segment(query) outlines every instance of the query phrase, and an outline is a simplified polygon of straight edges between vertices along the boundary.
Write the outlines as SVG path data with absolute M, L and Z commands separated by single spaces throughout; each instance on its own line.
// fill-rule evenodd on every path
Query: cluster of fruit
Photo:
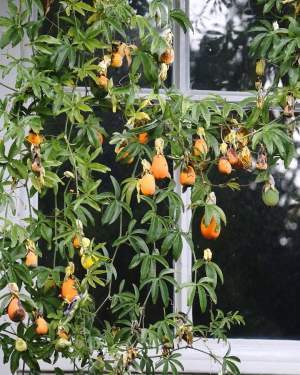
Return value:
M 23 321 L 26 317 L 26 312 L 22 304 L 20 298 L 18 285 L 14 283 L 9 283 L 8 288 L 10 293 L 10 297 L 7 308 L 7 314 L 10 320 L 14 322 L 19 322 Z M 48 324 L 40 312 L 35 312 L 33 315 L 36 334 L 41 335 L 46 335 L 49 329 Z M 17 351 L 25 351 L 27 348 L 25 341 L 19 338 L 17 338 L 15 345 Z

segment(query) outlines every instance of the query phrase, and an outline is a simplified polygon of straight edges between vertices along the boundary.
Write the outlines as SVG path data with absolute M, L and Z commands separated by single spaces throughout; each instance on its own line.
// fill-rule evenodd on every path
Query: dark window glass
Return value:
M 254 0 L 190 0 L 190 15 L 195 31 L 190 33 L 191 89 L 212 90 L 243 91 L 244 90 L 253 89 L 254 75 L 254 62 L 249 57 L 249 43 L 251 36 L 247 31 L 258 19 L 261 13 L 260 9 Z
M 135 167 L 135 162 L 129 165 L 115 161 L 114 145 L 109 145 L 109 139 L 105 139 L 103 146 L 103 153 L 97 158 L 97 162 L 105 164 L 111 168 L 111 173 L 98 175 L 101 180 L 101 184 L 98 190 L 100 192 L 114 191 L 110 177 L 111 174 L 117 179 L 119 183 L 132 175 L 133 170 Z M 117 280 L 113 282 L 112 292 L 117 294 L 121 280 L 125 280 L 125 290 L 132 292 L 133 290 L 132 284 L 140 286 L 140 267 L 129 270 L 129 265 L 135 253 L 134 249 L 128 245 L 123 244 L 118 251 L 114 264 L 118 274 Z M 114 224 L 105 226 L 101 225 L 101 213 L 93 211 L 89 208 L 95 220 L 95 228 L 91 225 L 84 229 L 84 235 L 91 239 L 94 238 L 95 244 L 105 242 L 110 257 L 113 257 L 114 249 L 112 245 L 113 241 L 117 239 L 116 233 L 119 233 L 119 219 Z M 110 137 L 115 132 L 121 132 L 124 128 L 124 119 L 122 113 L 114 113 L 116 114 L 96 109 L 94 113 L 102 119 L 101 125 L 104 127 Z M 163 318 L 163 312 L 172 313 L 172 299 L 166 310 L 161 300 L 159 299 L 155 305 L 150 301 L 147 305 L 144 324 L 153 323 Z M 39 197 L 39 211 L 45 215 L 51 215 L 53 218 L 54 206 L 54 196 L 53 191 L 48 191 L 46 194 Z M 61 117 L 48 121 L 43 132 L 46 137 L 56 136 L 61 133 L 65 123 L 65 118 Z M 138 205 L 134 193 L 131 205 L 134 217 L 139 223 L 148 209 L 148 205 L 142 202 Z M 94 296 L 99 306 L 107 295 L 107 287 L 99 287 L 98 285 L 96 289 L 89 289 Z M 104 320 L 113 321 L 112 313 L 108 302 L 99 314 L 98 321 L 100 325 L 104 324 Z M 76 275 L 81 280 L 85 275 L 86 271 L 82 268 L 78 251 L 75 251 L 74 259 L 71 260 L 75 263 Z M 41 248 L 45 249 L 41 262 L 45 266 L 52 267 L 53 254 L 50 248 L 48 253 L 46 250 L 46 244 L 41 244 Z M 62 209 L 64 204 L 63 197 L 65 186 L 59 188 L 58 197 L 58 208 Z M 60 178 L 65 170 L 72 170 L 71 166 L 66 164 L 61 166 L 57 172 Z M 123 234 L 125 233 L 129 222 L 129 215 L 123 214 Z M 57 258 L 57 265 L 67 266 L 67 259 L 61 259 L 58 253 Z M 161 205 L 159 214 L 163 216 L 168 214 L 168 210 L 166 206 Z M 141 292 L 141 301 L 144 301 L 149 289 L 144 287 Z M 159 263 L 155 272 L 159 273 L 161 269 Z M 170 300 L 172 297 L 172 290 L 170 286 L 169 290 Z M 172 266 L 171 256 L 168 260 L 171 268 Z M 137 228 L 143 227 L 141 223 L 137 224 Z M 158 249 L 160 248 L 160 241 L 156 244 Z M 75 186 L 70 185 L 69 189 L 75 189 Z M 152 245 L 148 245 L 151 252 L 152 250 Z M 145 225 L 145 229 L 149 228 Z
M 281 197 L 278 207 L 266 207 L 262 201 L 261 196 L 262 185 L 253 183 L 248 187 L 239 192 L 232 192 L 228 190 L 216 190 L 218 203 L 226 213 L 228 221 L 227 227 L 223 228 L 220 238 L 214 242 L 200 239 L 199 230 L 199 219 L 193 223 L 194 229 L 194 242 L 197 254 L 201 254 L 204 248 L 210 247 L 213 251 L 214 260 L 221 268 L 224 274 L 225 282 L 217 291 L 218 301 L 218 307 L 226 311 L 234 311 L 238 309 L 245 318 L 246 326 L 232 329 L 231 333 L 232 337 L 288 339 L 300 339 L 299 303 L 300 275 L 300 247 L 300 207 L 299 203 L 300 185 L 300 140 L 298 135 L 296 142 L 298 157 L 294 159 L 289 169 L 285 171 L 283 167 L 277 167 L 274 176 Z M 194 306 L 194 318 L 197 323 L 203 322 L 203 315 L 199 312 L 198 301 Z M 249 184 L 249 180 L 254 179 L 244 171 L 241 175 L 241 184 Z M 220 176 L 212 175 L 211 180 L 217 183 L 223 180 Z

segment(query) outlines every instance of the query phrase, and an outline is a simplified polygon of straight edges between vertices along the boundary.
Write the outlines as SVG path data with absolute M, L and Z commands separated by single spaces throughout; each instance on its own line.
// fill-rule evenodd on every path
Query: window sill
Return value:
M 300 341 L 284 340 L 268 340 L 246 339 L 230 339 L 229 343 L 231 347 L 231 351 L 230 355 L 234 355 L 241 359 L 240 368 L 241 374 L 272 375 L 300 375 Z M 184 373 L 203 374 L 216 374 L 220 371 L 220 367 L 211 359 L 206 355 L 192 349 L 184 349 L 179 352 L 182 354 L 182 362 L 184 366 Z M 200 341 L 195 344 L 195 348 L 206 351 L 210 350 L 217 355 L 224 355 L 229 347 L 216 341 L 217 340 L 210 339 L 206 341 Z M 67 360 L 61 359 L 54 365 L 66 371 L 73 371 L 73 365 Z M 47 364 L 43 364 L 40 369 L 45 372 L 53 370 L 53 365 Z

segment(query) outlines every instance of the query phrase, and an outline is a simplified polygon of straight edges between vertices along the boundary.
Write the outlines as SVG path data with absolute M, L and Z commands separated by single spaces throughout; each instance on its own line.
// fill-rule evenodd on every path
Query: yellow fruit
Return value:
M 81 257 L 81 263 L 83 268 L 87 270 L 93 266 L 97 261 L 99 258 L 97 256 L 93 255 L 86 254 Z
M 17 338 L 15 342 L 15 347 L 16 351 L 21 352 L 23 352 L 27 350 L 27 343 L 21 338 Z

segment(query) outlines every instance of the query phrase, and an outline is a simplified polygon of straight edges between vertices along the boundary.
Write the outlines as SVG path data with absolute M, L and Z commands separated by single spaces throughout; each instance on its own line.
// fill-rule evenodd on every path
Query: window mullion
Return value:
M 175 59 L 173 69 L 173 83 L 175 87 L 185 94 L 189 88 L 189 42 L 188 33 L 185 33 L 177 24 L 174 31 Z M 192 254 L 191 249 L 187 241 L 182 236 L 183 246 L 181 256 L 177 262 L 174 262 L 175 278 L 178 284 L 188 283 L 192 281 Z M 192 216 L 190 206 L 191 199 L 190 188 L 183 194 L 179 179 L 180 170 L 178 167 L 174 172 L 174 179 L 176 183 L 175 191 L 179 194 L 184 204 L 184 208 L 180 216 L 178 224 L 182 232 L 189 232 L 191 219 Z M 174 292 L 174 312 L 182 312 L 188 315 L 188 319 L 192 320 L 192 307 L 187 306 L 189 288 L 185 288 L 177 292 Z M 188 6 L 189 1 L 185 0 L 175 0 L 175 7 L 181 9 L 188 14 Z

